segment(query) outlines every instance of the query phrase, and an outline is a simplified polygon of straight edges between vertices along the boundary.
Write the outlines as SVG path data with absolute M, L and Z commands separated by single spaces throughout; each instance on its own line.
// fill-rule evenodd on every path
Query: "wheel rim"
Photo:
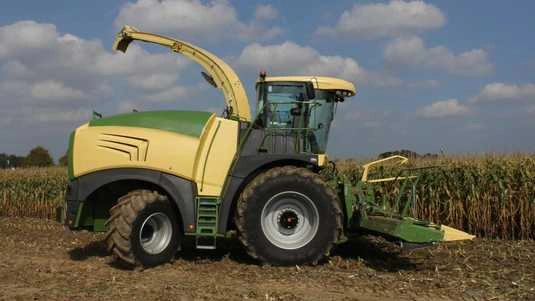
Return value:
M 139 235 L 139 239 L 142 247 L 144 251 L 150 254 L 158 254 L 162 252 L 170 243 L 173 231 L 171 221 L 169 217 L 163 213 L 157 212 L 148 216 L 144 221 L 140 229 Z
M 295 191 L 286 191 L 277 194 L 270 198 L 265 204 L 261 214 L 261 228 L 267 239 L 274 245 L 280 248 L 290 250 L 301 248 L 310 242 L 315 236 L 317 232 L 319 224 L 319 216 L 317 208 L 310 198 L 303 194 Z

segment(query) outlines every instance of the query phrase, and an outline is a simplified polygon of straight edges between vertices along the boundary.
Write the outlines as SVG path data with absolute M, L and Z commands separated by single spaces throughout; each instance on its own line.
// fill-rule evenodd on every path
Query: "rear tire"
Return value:
M 315 264 L 329 254 L 334 244 L 342 234 L 342 213 L 336 193 L 316 174 L 307 169 L 289 166 L 273 168 L 259 175 L 247 185 L 240 197 L 237 206 L 236 223 L 241 241 L 251 256 L 269 264 L 278 265 Z
M 176 255 L 182 236 L 176 213 L 166 197 L 154 192 L 146 190 L 135 190 L 120 198 L 117 204 L 110 209 L 110 217 L 107 222 L 108 230 L 105 240 L 108 248 L 116 260 L 133 265 L 142 265 L 146 267 L 150 267 L 168 262 Z

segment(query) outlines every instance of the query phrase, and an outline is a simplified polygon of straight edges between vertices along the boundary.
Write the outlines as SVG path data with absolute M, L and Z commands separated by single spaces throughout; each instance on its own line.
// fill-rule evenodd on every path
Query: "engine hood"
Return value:
M 206 125 L 210 119 L 215 117 L 215 113 L 196 111 L 149 111 L 145 112 L 140 112 L 121 114 L 103 118 L 90 120 L 88 127 L 107 126 L 111 126 L 134 127 L 156 129 L 173 132 L 197 138 L 201 136 Z

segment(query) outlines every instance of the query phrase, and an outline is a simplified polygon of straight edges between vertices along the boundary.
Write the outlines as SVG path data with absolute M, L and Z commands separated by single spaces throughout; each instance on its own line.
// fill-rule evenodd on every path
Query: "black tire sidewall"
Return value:
M 173 259 L 177 251 L 182 236 L 175 211 L 173 209 L 167 202 L 161 201 L 157 201 L 148 205 L 140 211 L 132 225 L 132 231 L 130 235 L 131 249 L 135 258 L 144 266 L 151 267 L 168 262 Z M 160 254 L 151 254 L 146 252 L 141 245 L 141 242 L 139 238 L 139 232 L 141 231 L 141 227 L 146 218 L 152 214 L 157 212 L 165 214 L 171 221 L 173 233 L 172 234 L 171 239 L 167 247 Z
M 292 174 L 270 178 L 265 182 L 255 188 L 249 200 L 247 200 L 247 209 L 245 213 L 247 236 L 248 243 L 253 246 L 258 256 L 263 260 L 275 265 L 288 265 L 308 263 L 313 263 L 328 252 L 332 243 L 336 240 L 337 226 L 337 213 L 330 196 L 327 192 L 325 186 L 313 183 L 311 178 L 299 175 Z M 266 237 L 261 227 L 262 210 L 270 198 L 277 194 L 286 191 L 294 191 L 306 195 L 314 204 L 318 211 L 319 224 L 317 232 L 313 239 L 307 244 L 300 248 L 292 250 L 284 249 L 278 247 L 271 243 Z

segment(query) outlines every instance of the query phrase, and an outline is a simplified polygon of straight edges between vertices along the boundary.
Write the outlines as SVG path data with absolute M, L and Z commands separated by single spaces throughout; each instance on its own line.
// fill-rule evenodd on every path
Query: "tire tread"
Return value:
M 105 237 L 105 241 L 109 252 L 111 252 L 115 260 L 119 259 L 131 265 L 137 265 L 138 263 L 131 249 L 130 238 L 133 223 L 137 215 L 148 205 L 158 200 L 166 200 L 167 198 L 155 191 L 143 190 L 134 190 L 119 198 L 117 204 L 110 209 L 110 217 L 106 223 L 108 231 Z
M 316 265 L 320 260 L 329 255 L 334 245 L 343 235 L 343 224 L 342 226 L 343 215 L 338 197 L 332 188 L 317 174 L 306 168 L 291 166 L 284 166 L 270 169 L 256 176 L 246 187 L 243 191 L 238 200 L 236 209 L 235 222 L 239 235 L 239 239 L 246 249 L 247 252 L 250 256 L 263 262 L 267 262 L 267 259 L 259 253 L 255 246 L 249 242 L 248 236 L 250 235 L 246 226 L 246 214 L 250 199 L 257 188 L 263 185 L 268 181 L 283 176 L 299 176 L 304 178 L 321 187 L 329 195 L 329 200 L 332 204 L 334 208 L 336 217 L 336 228 L 332 234 L 332 241 L 328 242 L 324 251 L 313 258 L 310 263 Z

